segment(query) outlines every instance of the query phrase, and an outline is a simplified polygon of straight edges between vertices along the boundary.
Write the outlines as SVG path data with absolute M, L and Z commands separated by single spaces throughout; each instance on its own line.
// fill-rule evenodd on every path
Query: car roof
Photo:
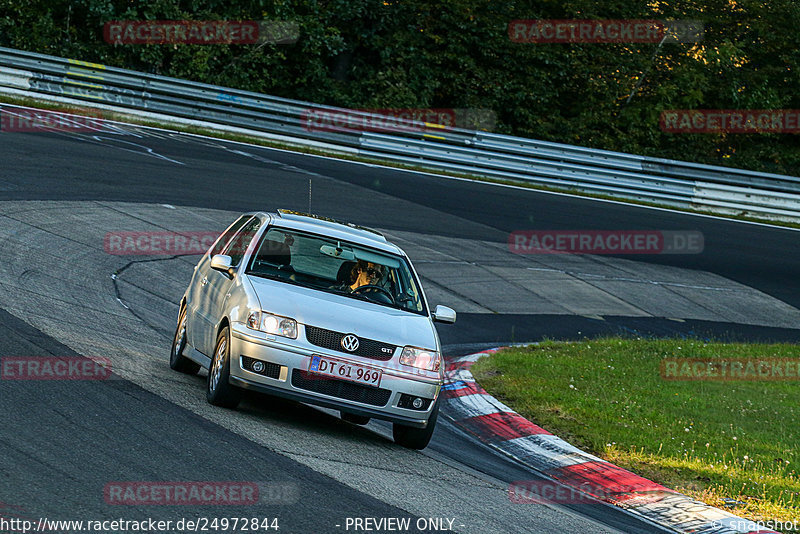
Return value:
M 270 224 L 274 226 L 317 234 L 374 248 L 383 251 L 405 256 L 404 251 L 392 243 L 387 241 L 383 234 L 375 230 L 349 223 L 321 216 L 283 209 L 279 209 L 275 212 L 259 212 L 257 213 L 271 218 Z

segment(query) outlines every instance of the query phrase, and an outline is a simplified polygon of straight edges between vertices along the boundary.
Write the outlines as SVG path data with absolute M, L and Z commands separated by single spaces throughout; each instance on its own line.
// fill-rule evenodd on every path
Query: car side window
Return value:
M 246 223 L 253 217 L 249 215 L 241 216 L 232 226 L 230 226 L 218 240 L 214 246 L 210 253 L 211 258 L 212 256 L 222 253 L 232 238 L 242 227 Z
M 231 265 L 234 267 L 238 266 L 248 247 L 253 238 L 258 231 L 261 225 L 261 220 L 257 217 L 246 224 L 241 230 L 231 241 L 225 249 L 225 254 L 231 257 L 232 261 Z

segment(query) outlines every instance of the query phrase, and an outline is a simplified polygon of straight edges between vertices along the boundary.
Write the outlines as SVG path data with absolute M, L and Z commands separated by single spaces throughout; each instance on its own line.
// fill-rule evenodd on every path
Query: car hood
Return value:
M 293 318 L 300 323 L 345 333 L 352 333 L 360 337 L 371 339 L 399 346 L 411 345 L 429 349 L 436 349 L 436 337 L 434 327 L 428 317 L 356 299 L 250 275 L 248 277 L 256 293 L 264 311 Z

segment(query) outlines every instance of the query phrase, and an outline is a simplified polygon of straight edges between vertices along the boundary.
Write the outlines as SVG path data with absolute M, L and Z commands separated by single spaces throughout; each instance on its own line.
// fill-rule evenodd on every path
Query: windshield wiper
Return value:
M 364 301 L 373 303 L 382 304 L 382 302 L 375 301 L 363 295 L 345 290 L 332 287 L 324 290 L 332 293 L 349 297 Z
M 246 274 L 269 279 L 283 282 L 302 287 L 305 287 L 313 289 L 319 289 L 318 287 L 307 283 L 297 281 L 290 278 L 272 274 L 254 271 L 247 271 Z

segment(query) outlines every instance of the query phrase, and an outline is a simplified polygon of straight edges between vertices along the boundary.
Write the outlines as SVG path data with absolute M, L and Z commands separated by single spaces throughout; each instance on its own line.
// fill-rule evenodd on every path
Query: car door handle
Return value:
M 204 276 L 202 280 L 201 279 L 201 284 L 202 286 L 206 286 L 208 284 L 208 280 L 207 276 Z

